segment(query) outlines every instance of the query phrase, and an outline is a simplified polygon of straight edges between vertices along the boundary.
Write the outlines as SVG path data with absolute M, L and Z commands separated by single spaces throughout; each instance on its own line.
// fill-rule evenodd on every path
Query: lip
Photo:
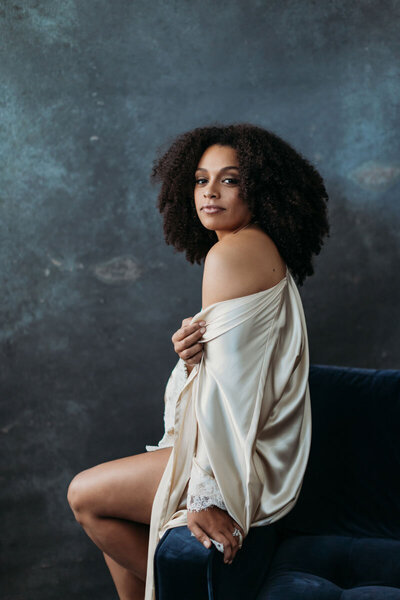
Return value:
M 211 214 L 223 211 L 225 209 L 216 205 L 204 205 L 202 208 L 203 211 L 207 213 Z

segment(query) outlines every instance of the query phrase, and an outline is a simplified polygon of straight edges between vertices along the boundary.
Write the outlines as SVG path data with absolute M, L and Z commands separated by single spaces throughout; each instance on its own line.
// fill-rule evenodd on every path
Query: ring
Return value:
M 210 538 L 210 539 L 213 544 L 217 549 L 219 552 L 224 553 L 224 545 L 221 543 L 217 541 L 212 538 Z M 240 536 L 240 540 L 239 549 L 241 549 L 243 544 L 243 540 L 241 532 L 236 528 L 235 529 L 232 535 L 236 536 Z M 191 532 L 191 536 L 195 537 L 195 533 Z
M 232 534 L 234 536 L 239 536 L 239 549 L 241 549 L 243 544 L 243 537 L 240 531 L 235 526 L 235 528 Z

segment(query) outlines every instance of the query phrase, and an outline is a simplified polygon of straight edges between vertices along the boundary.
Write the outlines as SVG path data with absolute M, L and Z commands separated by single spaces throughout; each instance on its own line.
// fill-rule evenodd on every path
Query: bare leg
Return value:
M 86 515 L 80 517 L 78 514 L 78 520 L 87 534 L 101 551 L 105 553 L 121 566 L 133 573 L 141 580 L 145 580 L 147 561 L 148 539 L 148 526 L 141 524 L 115 518 L 101 517 Z
M 121 600 L 142 600 L 144 596 L 144 586 L 146 577 L 149 525 L 154 497 L 172 449 L 166 448 L 104 463 L 83 471 L 74 477 L 69 486 L 68 493 L 68 500 L 76 518 L 88 535 L 102 551 Z
M 129 600 L 133 598 L 141 599 L 144 598 L 145 588 L 145 582 L 140 579 L 128 570 L 121 566 L 105 553 L 103 552 L 105 561 L 109 569 L 117 591 L 120 600 Z

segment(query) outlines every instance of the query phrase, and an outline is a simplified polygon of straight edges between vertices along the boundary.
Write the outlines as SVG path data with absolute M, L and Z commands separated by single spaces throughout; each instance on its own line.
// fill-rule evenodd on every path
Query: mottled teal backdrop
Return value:
M 329 195 L 331 236 L 315 262 L 315 275 L 300 288 L 307 319 L 312 363 L 389 368 L 399 367 L 400 152 L 399 119 L 400 91 L 400 1 L 231 1 L 26 0 L 15 2 L 4 0 L 0 3 L 1 83 L 0 108 L 1 360 L 1 476 L 3 600 L 117 599 L 103 556 L 75 521 L 66 500 L 68 483 L 77 472 L 101 462 L 144 451 L 145 444 L 156 444 L 162 435 L 163 392 L 169 373 L 177 359 L 170 339 L 183 320 L 201 310 L 201 266 L 193 266 L 164 242 L 161 217 L 156 209 L 156 191 L 148 181 L 156 148 L 177 134 L 200 125 L 246 121 L 271 129 L 301 151 L 322 172 Z

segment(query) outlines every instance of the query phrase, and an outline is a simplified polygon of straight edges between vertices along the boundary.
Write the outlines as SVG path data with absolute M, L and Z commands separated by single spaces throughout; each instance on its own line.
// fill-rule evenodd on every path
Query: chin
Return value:
M 206 224 L 202 222 L 203 223 L 201 223 L 204 228 L 210 231 L 215 231 L 217 229 L 217 225 L 215 223 L 214 225 L 209 223 L 210 224 Z

